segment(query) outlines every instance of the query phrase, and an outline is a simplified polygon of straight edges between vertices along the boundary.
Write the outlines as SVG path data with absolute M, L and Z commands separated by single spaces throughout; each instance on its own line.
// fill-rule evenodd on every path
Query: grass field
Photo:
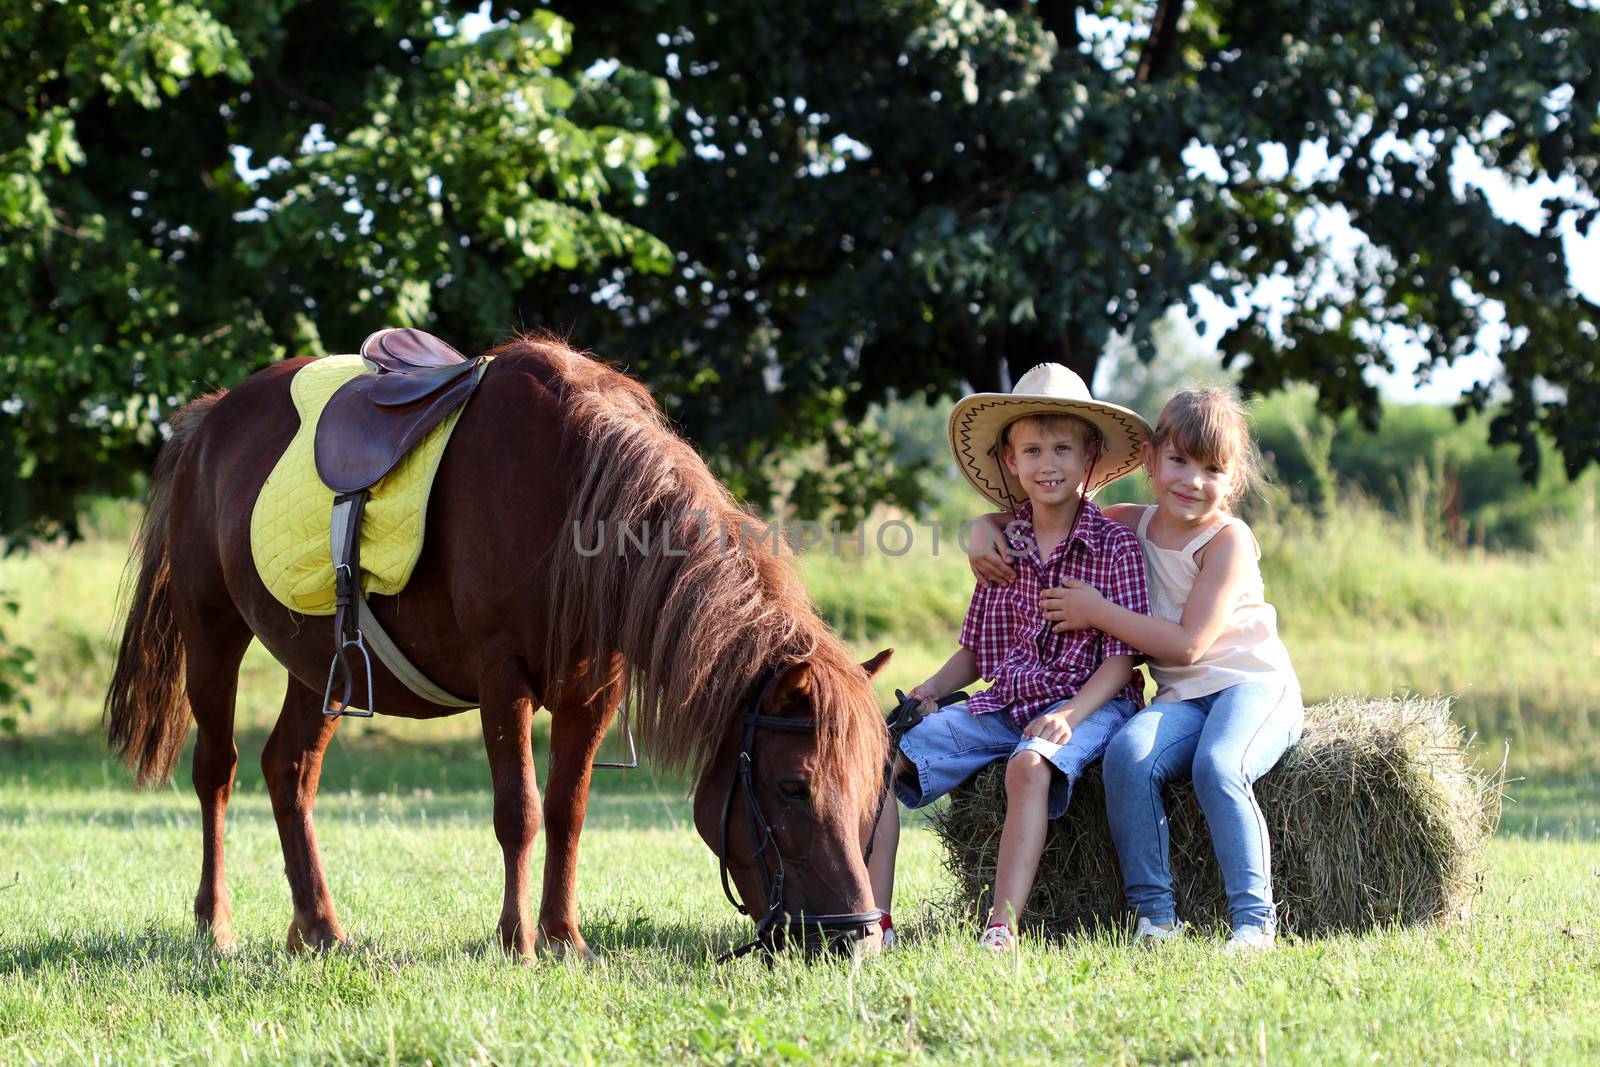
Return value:
M 1564 824 L 1561 839 L 1506 837 L 1491 844 L 1491 874 L 1471 924 L 1288 944 L 1271 958 L 1227 960 L 1204 938 L 1157 955 L 1134 951 L 1112 936 L 1026 946 L 1005 964 L 977 956 L 970 929 L 937 907 L 947 888 L 930 831 L 907 834 L 898 913 L 908 936 L 901 951 L 857 964 L 714 965 L 711 957 L 745 935 L 717 891 L 714 859 L 689 829 L 680 788 L 602 771 L 584 847 L 580 885 L 587 936 L 604 957 L 600 966 L 513 966 L 491 947 L 501 879 L 479 746 L 465 739 L 397 748 L 395 737 L 351 732 L 330 753 L 318 823 L 334 895 L 357 948 L 325 957 L 293 958 L 281 949 L 289 904 L 270 808 L 252 758 L 261 735 L 242 737 L 240 787 L 230 811 L 228 862 L 242 952 L 221 958 L 191 940 L 187 918 L 199 867 L 197 807 L 183 786 L 136 795 L 91 742 L 59 737 L 8 751 L 0 784 L 0 1063 L 183 1062 L 459 1063 L 796 1060 L 886 1062 L 905 1058 L 1021 1062 L 1228 1060 L 1315 1063 L 1480 1061 L 1577 1062 L 1600 1055 L 1592 1008 L 1600 999 L 1600 857 L 1593 820 Z
M 19 593 L 24 612 L 6 631 L 38 653 L 38 676 L 19 738 L 0 742 L 0 1064 L 169 1062 L 454 1063 L 816 1060 L 822 1062 L 934 1061 L 1593 1062 L 1600 1054 L 1600 786 L 1595 779 L 1600 670 L 1595 653 L 1594 554 L 1577 533 L 1532 556 L 1437 555 L 1407 547 L 1404 530 L 1353 512 L 1343 523 L 1312 530 L 1289 521 L 1265 531 L 1269 587 L 1308 691 L 1453 691 L 1485 730 L 1492 759 L 1508 737 L 1519 773 L 1472 923 L 1291 943 L 1269 958 L 1229 960 L 1205 937 L 1155 955 L 1131 950 L 1116 935 L 1032 943 L 1004 964 L 977 955 L 970 924 L 940 906 L 950 887 L 931 833 L 916 826 L 906 835 L 896 913 L 905 945 L 889 956 L 847 964 L 714 965 L 712 957 L 747 934 L 719 893 L 714 858 L 690 829 L 682 785 L 638 773 L 599 772 L 580 875 L 582 921 L 602 964 L 514 966 L 491 947 L 502 877 L 475 715 L 422 724 L 378 720 L 343 726 L 325 768 L 318 829 L 335 899 L 355 950 L 293 958 L 280 948 L 289 917 L 288 890 L 256 757 L 281 695 L 281 672 L 256 649 L 247 660 L 240 700 L 240 780 L 229 818 L 228 869 L 242 951 L 220 957 L 192 941 L 188 915 L 199 872 L 198 812 L 184 764 L 171 787 L 139 794 L 105 753 L 96 723 L 113 633 L 112 596 L 124 549 L 109 537 L 0 562 L 0 586 Z M 914 684 L 942 659 L 967 594 L 960 557 L 842 560 L 814 553 L 804 571 L 820 606 L 863 653 L 891 643 L 900 649 L 883 687 Z

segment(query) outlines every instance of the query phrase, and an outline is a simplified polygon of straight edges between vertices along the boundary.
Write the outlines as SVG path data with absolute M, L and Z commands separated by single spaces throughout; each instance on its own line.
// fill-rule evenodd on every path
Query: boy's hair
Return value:
M 1013 428 L 1024 423 L 1033 423 L 1044 433 L 1060 433 L 1069 429 L 1074 431 L 1081 446 L 1093 453 L 1090 459 L 1097 459 L 1104 449 L 1099 429 L 1086 420 L 1074 415 L 1063 413 L 1047 413 L 1022 416 L 1005 425 L 1000 434 L 999 442 L 1002 449 L 1011 448 L 1010 437 Z
M 1190 459 L 1203 465 L 1216 465 L 1233 474 L 1233 484 L 1225 505 L 1232 507 L 1247 488 L 1259 492 L 1263 481 L 1259 451 L 1250 433 L 1244 406 L 1233 389 L 1219 386 L 1197 386 L 1178 392 L 1164 407 L 1157 421 L 1151 440 L 1151 449 L 1158 453 L 1163 446 L 1170 445 Z

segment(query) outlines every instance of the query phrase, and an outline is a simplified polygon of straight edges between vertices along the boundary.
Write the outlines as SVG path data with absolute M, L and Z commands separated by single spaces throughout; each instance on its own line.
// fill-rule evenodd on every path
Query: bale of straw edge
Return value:
M 1383 924 L 1466 920 L 1483 878 L 1483 847 L 1499 821 L 1504 776 L 1475 770 L 1462 729 L 1449 716 L 1449 699 L 1408 697 L 1379 700 L 1345 697 L 1308 708 L 1302 738 L 1254 788 L 1271 837 L 1273 880 L 1281 932 L 1303 936 L 1336 931 L 1359 931 Z M 1024 923 L 1054 934 L 1128 922 L 1098 763 L 1079 782 L 1066 815 L 1052 822 Z M 952 906 L 962 915 L 987 914 L 1005 808 L 1003 769 L 997 762 L 960 789 L 932 819 L 956 885 Z M 1171 861 L 1180 917 L 1203 926 L 1226 926 L 1226 899 L 1204 818 L 1191 787 L 1186 781 L 1166 789 Z

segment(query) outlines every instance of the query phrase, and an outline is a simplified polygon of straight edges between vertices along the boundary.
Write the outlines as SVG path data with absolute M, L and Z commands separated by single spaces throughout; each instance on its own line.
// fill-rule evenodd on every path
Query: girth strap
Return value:
M 346 657 L 352 647 L 365 658 L 367 646 L 400 682 L 419 698 L 440 706 L 466 709 L 479 706 L 477 701 L 460 698 L 437 686 L 410 661 L 383 628 L 369 607 L 361 589 L 359 563 L 361 513 L 368 495 L 368 490 L 336 495 L 332 512 L 331 543 L 335 575 L 336 607 L 335 623 L 338 648 L 330 673 L 323 708 L 325 715 L 358 714 L 330 705 L 335 672 L 342 669 L 346 698 L 340 705 L 347 705 L 351 689 L 351 678 Z M 368 660 L 368 715 L 372 701 L 370 664 Z

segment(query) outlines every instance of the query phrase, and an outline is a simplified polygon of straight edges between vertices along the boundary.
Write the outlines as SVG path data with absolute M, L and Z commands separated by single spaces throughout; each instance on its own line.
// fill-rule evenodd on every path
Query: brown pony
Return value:
M 745 714 L 758 700 L 762 716 L 815 721 L 815 730 L 759 731 L 754 793 L 788 864 L 781 901 L 785 915 L 866 912 L 874 905 L 861 853 L 881 784 L 886 741 L 869 681 L 889 655 L 858 665 L 818 617 L 791 564 L 764 541 L 690 446 L 672 432 L 645 387 L 548 336 L 525 335 L 500 348 L 453 432 L 428 503 L 426 544 L 411 582 L 397 597 L 370 597 L 374 613 L 415 664 L 441 688 L 478 699 L 493 787 L 494 825 L 506 866 L 499 939 L 510 953 L 590 953 L 580 933 L 575 898 L 576 857 L 596 750 L 626 690 L 643 749 L 657 764 L 693 775 L 695 824 L 713 851 L 725 835 L 728 868 L 746 904 L 759 913 L 766 892 L 747 804 L 723 805 L 734 786 Z M 195 912 L 199 928 L 221 946 L 231 945 L 231 906 L 224 878 L 223 826 L 237 760 L 233 725 L 238 666 L 253 635 L 288 669 L 287 694 L 262 758 L 292 894 L 291 950 L 346 942 L 322 870 L 311 819 L 323 755 L 341 720 L 322 715 L 322 689 L 334 645 L 332 618 L 293 615 L 264 588 L 252 560 L 249 523 L 258 492 L 299 425 L 289 386 L 304 358 L 263 369 L 231 391 L 204 396 L 179 411 L 152 477 L 148 508 L 135 545 L 131 603 L 106 703 L 110 741 L 144 784 L 169 778 L 195 720 L 193 778 L 203 817 L 203 861 Z M 384 713 L 426 719 L 456 713 L 413 696 L 375 661 L 375 706 Z M 552 713 L 550 759 L 542 812 L 530 744 L 532 716 L 541 705 Z M 548 836 L 538 923 L 529 918 L 529 853 L 541 820 Z

